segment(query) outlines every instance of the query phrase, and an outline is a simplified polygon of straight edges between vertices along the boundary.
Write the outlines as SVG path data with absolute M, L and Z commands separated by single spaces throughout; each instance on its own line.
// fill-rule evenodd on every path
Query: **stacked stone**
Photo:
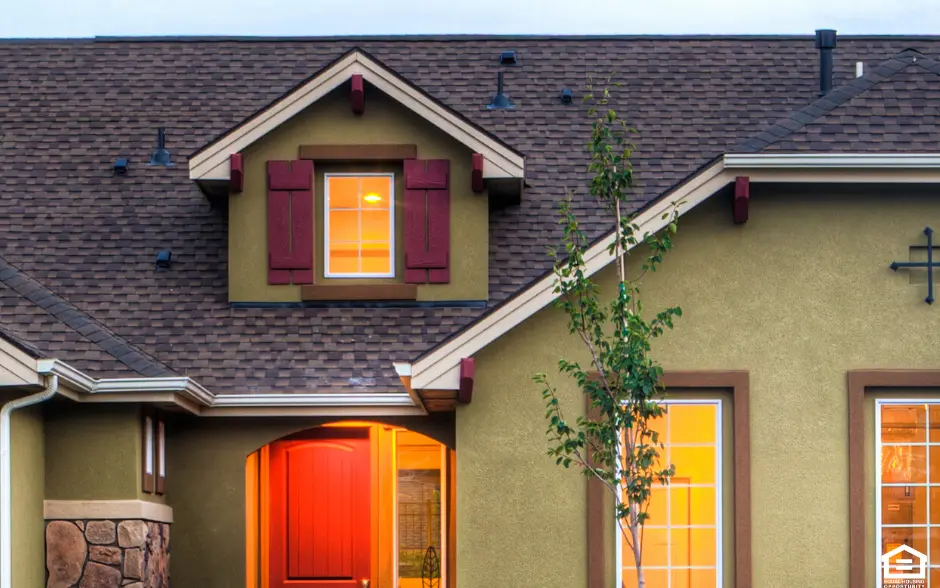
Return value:
M 108 520 L 64 521 L 48 521 L 46 528 L 46 565 L 48 573 L 47 588 L 169 588 L 169 524 L 138 520 Z

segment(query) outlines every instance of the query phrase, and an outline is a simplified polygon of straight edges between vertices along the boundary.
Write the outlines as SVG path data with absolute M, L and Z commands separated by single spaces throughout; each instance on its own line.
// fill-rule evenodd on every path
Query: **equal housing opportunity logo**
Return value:
M 906 545 L 902 545 L 889 551 L 881 556 L 882 572 L 882 585 L 886 588 L 924 588 L 926 584 L 927 566 L 927 556 L 920 552 Z

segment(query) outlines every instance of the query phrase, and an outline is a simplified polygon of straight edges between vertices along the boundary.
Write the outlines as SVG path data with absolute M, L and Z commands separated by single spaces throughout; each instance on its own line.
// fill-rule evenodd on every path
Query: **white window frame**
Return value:
M 395 173 L 326 173 L 324 177 L 324 195 L 323 199 L 324 207 L 324 233 L 323 237 L 324 255 L 324 278 L 394 278 L 396 269 L 395 240 Z M 351 177 L 355 178 L 372 177 L 384 177 L 389 179 L 389 199 L 388 206 L 390 222 L 390 238 L 389 243 L 390 269 L 389 273 L 336 273 L 330 271 L 330 226 L 329 179 L 336 177 Z M 361 260 L 361 216 L 362 206 L 354 210 L 360 211 L 360 262 Z M 349 211 L 354 209 L 335 209 Z
M 723 441 L 724 433 L 722 425 L 723 400 L 719 398 L 703 398 L 701 399 L 667 399 L 660 401 L 667 405 L 711 405 L 716 407 L 716 442 L 715 446 L 716 454 L 715 472 L 716 512 L 716 564 L 715 568 L 717 588 L 723 587 L 723 503 L 724 499 L 723 488 Z M 616 568 L 616 588 L 623 587 L 623 537 L 619 527 L 615 525 L 614 532 L 616 536 L 615 550 Z M 663 569 L 672 570 L 671 565 L 666 567 L 656 566 L 647 569 Z M 667 588 L 671 588 L 671 574 L 667 574 Z M 712 569 L 699 566 L 691 566 L 687 569 Z M 667 502 L 667 513 L 672 512 Z M 669 425 L 667 419 L 667 439 Z
M 873 471 L 875 475 L 875 507 L 876 527 L 874 551 L 875 550 L 876 582 L 879 587 L 883 584 L 882 580 L 881 557 L 882 531 L 884 526 L 893 527 L 908 527 L 904 525 L 882 525 L 882 488 L 886 486 L 881 481 L 882 450 L 884 445 L 893 446 L 923 446 L 927 448 L 925 465 L 928 479 L 925 483 L 899 484 L 887 484 L 888 488 L 906 486 L 927 488 L 926 498 L 927 520 L 925 525 L 927 546 L 926 554 L 928 571 L 927 584 L 929 586 L 930 569 L 940 569 L 940 561 L 933 565 L 929 558 L 930 550 L 930 528 L 939 526 L 930 524 L 930 484 L 929 480 L 930 468 L 930 446 L 940 446 L 940 442 L 930 442 L 929 436 L 930 430 L 929 405 L 940 405 L 940 398 L 934 399 L 913 399 L 875 398 L 875 461 Z M 882 422 L 881 413 L 884 405 L 924 405 L 926 409 L 926 435 L 923 443 L 882 442 L 881 427 Z M 940 489 L 940 484 L 934 485 Z

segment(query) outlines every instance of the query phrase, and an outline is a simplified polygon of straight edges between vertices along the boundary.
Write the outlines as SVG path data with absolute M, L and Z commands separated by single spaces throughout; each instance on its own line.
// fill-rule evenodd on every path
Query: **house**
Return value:
M 682 305 L 683 317 L 655 349 L 666 372 L 665 457 L 678 468 L 673 486 L 655 489 L 645 543 L 647 587 L 871 586 L 881 579 L 879 555 L 902 543 L 929 556 L 927 582 L 940 582 L 940 561 L 930 557 L 940 481 L 940 384 L 932 227 L 939 228 L 940 41 L 931 37 L 852 37 L 821 30 L 816 37 L 618 37 L 116 38 L 0 42 L 0 420 L 0 588 L 142 587 L 207 588 L 611 587 L 632 585 L 636 573 L 615 532 L 610 496 L 576 472 L 559 469 L 546 454 L 544 407 L 532 374 L 554 371 L 560 357 L 587 359 L 555 307 L 547 248 L 559 239 L 556 203 L 570 193 L 594 243 L 585 263 L 607 291 L 615 280 L 607 248 L 611 224 L 586 194 L 589 121 L 580 99 L 587 81 L 616 73 L 613 106 L 637 131 L 635 217 L 644 232 L 662 229 L 662 212 L 678 205 L 680 229 L 663 268 L 643 281 L 649 306 Z M 571 419 L 582 412 L 585 400 L 570 382 L 554 377 Z
M 926 580 L 927 556 L 920 552 L 905 545 L 900 545 L 881 556 L 883 577 L 898 580 Z M 894 562 L 890 562 L 892 558 L 896 558 Z

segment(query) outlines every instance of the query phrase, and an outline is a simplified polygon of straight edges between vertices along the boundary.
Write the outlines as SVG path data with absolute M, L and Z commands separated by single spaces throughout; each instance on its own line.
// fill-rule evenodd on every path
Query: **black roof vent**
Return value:
M 165 129 L 161 126 L 158 130 L 157 146 L 152 154 L 148 165 L 153 166 L 163 166 L 168 167 L 173 165 L 169 151 L 165 147 Z
M 561 102 L 564 104 L 572 104 L 573 100 L 573 93 L 572 89 L 568 88 L 564 88 L 561 92 Z
M 489 109 L 511 109 L 515 107 L 508 96 L 503 93 L 503 72 L 498 72 L 498 84 L 497 93 L 492 98 L 491 103 L 486 107 Z
M 516 51 L 512 50 L 501 51 L 499 59 L 499 64 L 504 66 L 511 65 L 518 65 L 517 55 Z
M 167 249 L 163 250 L 158 250 L 156 258 L 156 268 L 159 270 L 169 269 L 171 266 L 171 259 L 172 255 L 171 250 Z
M 828 29 L 820 29 L 816 31 L 816 47 L 819 51 L 819 96 L 824 95 L 831 91 L 833 83 L 833 51 L 836 47 L 837 43 L 837 34 L 836 30 Z
M 115 176 L 125 176 L 128 174 L 129 164 L 129 159 L 127 158 L 121 157 L 116 159 L 112 167 L 114 177 Z

